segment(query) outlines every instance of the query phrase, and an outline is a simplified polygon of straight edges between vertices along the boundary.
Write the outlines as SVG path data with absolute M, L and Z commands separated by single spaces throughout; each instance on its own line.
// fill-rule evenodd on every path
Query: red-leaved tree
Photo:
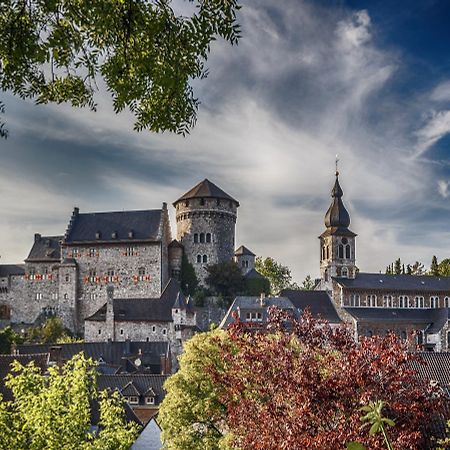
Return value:
M 226 428 L 231 434 L 232 447 L 244 450 L 345 449 L 348 442 L 357 440 L 372 450 L 385 449 L 382 435 L 369 436 L 368 427 L 361 422 L 361 407 L 372 401 L 382 400 L 386 404 L 383 415 L 395 421 L 395 426 L 388 429 L 395 450 L 417 449 L 424 445 L 424 432 L 430 417 L 440 409 L 440 394 L 437 388 L 417 378 L 409 362 L 418 356 L 408 352 L 406 345 L 393 334 L 382 337 L 361 338 L 359 342 L 355 342 L 349 329 L 343 327 L 333 328 L 325 322 L 313 318 L 307 311 L 300 320 L 292 319 L 280 310 L 272 309 L 266 330 L 255 332 L 237 320 L 228 330 L 233 345 L 222 345 L 220 350 L 226 371 L 211 365 L 208 370 L 213 380 L 223 387 L 220 401 L 227 407 Z

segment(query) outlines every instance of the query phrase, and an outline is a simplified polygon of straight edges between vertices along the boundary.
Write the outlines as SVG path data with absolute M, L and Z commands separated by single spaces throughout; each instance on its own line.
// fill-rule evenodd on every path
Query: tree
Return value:
M 380 434 L 370 434 L 361 426 L 360 407 L 381 400 L 385 406 L 383 416 L 395 422 L 395 427 L 390 428 L 390 440 L 395 449 L 419 448 L 424 439 L 424 429 L 432 412 L 440 411 L 439 389 L 418 378 L 411 368 L 410 361 L 420 356 L 408 352 L 407 345 L 392 334 L 386 336 L 362 337 L 358 343 L 354 341 L 350 330 L 344 327 L 333 329 L 323 321 L 316 320 L 306 311 L 299 322 L 280 310 L 272 309 L 266 333 L 249 332 L 246 325 L 238 321 L 227 332 L 231 341 L 220 345 L 218 368 L 212 361 L 208 371 L 218 387 L 219 402 L 225 405 L 227 413 L 222 429 L 226 430 L 230 446 L 241 450 L 260 449 L 341 449 L 349 442 L 358 442 L 372 450 L 384 449 L 384 437 Z
M 223 362 L 220 358 L 219 345 L 225 348 L 228 338 L 226 332 L 217 329 L 206 333 L 197 334 L 185 344 L 184 351 L 179 360 L 179 370 L 166 381 L 165 386 L 167 393 L 159 409 L 158 420 L 162 430 L 162 438 L 165 449 L 176 450 L 195 450 L 202 449 L 217 450 L 222 449 L 226 440 L 224 427 L 226 416 L 226 408 L 219 400 L 222 390 L 221 386 L 214 382 L 207 369 L 211 364 L 219 371 L 224 369 Z
M 37 103 L 68 102 L 77 107 L 88 106 L 95 111 L 94 93 L 98 77 L 102 78 L 112 96 L 115 113 L 129 107 L 136 117 L 135 130 L 169 131 L 185 134 L 194 125 L 199 101 L 194 95 L 190 81 L 207 77 L 206 61 L 212 41 L 220 36 L 232 44 L 238 43 L 240 28 L 236 21 L 236 12 L 240 7 L 236 0 L 215 0 L 209 1 L 193 0 L 195 12 L 188 17 L 177 15 L 168 1 L 135 0 L 131 1 L 115 0 L 82 1 L 76 0 L 57 0 L 44 2 L 33 0 L 16 1 L 8 0 L 0 3 L 0 89 L 21 97 L 35 99 Z
M 270 293 L 270 283 L 268 279 L 264 277 L 249 277 L 245 279 L 245 285 L 243 294 L 250 296 L 258 296 L 262 293 L 269 295 Z
M 392 272 L 396 275 L 402 274 L 401 273 L 401 260 L 399 257 L 395 262 L 394 267 L 394 271 Z
M 417 261 L 412 265 L 411 270 L 411 274 L 413 275 L 420 276 L 425 275 L 426 271 L 425 270 L 424 264 L 418 261 Z
M 257 257 L 255 262 L 255 266 L 256 270 L 269 280 L 271 287 L 271 294 L 278 294 L 281 290 L 286 289 L 291 287 L 292 281 L 292 277 L 290 269 L 286 266 L 282 265 L 270 257 L 263 258 Z
M 137 428 L 135 424 L 127 424 L 124 417 L 123 401 L 117 392 L 111 395 L 104 391 L 99 393 L 96 388 L 96 371 L 94 361 L 85 359 L 82 354 L 76 355 L 61 368 L 56 366 L 48 368 L 48 375 L 41 374 L 39 369 L 32 363 L 24 367 L 16 361 L 12 363 L 12 373 L 8 375 L 5 385 L 12 390 L 14 398 L 13 402 L 0 402 L 0 449 L 27 449 L 40 450 L 61 448 L 95 450 L 106 449 L 115 450 L 128 449 L 136 438 Z M 100 411 L 99 434 L 90 431 L 91 421 L 91 403 L 98 400 Z
M 229 304 L 235 296 L 243 291 L 245 287 L 245 282 L 240 268 L 237 263 L 233 261 L 232 261 L 209 265 L 206 269 L 208 273 L 205 281 L 215 293 L 221 295 Z
M 437 259 L 437 257 L 433 255 L 432 260 L 429 273 L 433 276 L 438 276 L 440 275 L 439 271 L 439 267 Z
M 23 343 L 23 337 L 17 333 L 9 326 L 0 331 L 0 354 L 11 354 L 12 346 L 14 344 L 19 344 Z
M 450 276 L 450 259 L 443 259 L 439 264 L 439 276 L 447 277 Z
M 302 290 L 314 290 L 315 286 L 315 282 L 312 279 L 310 275 L 307 275 L 303 282 L 302 281 L 302 286 L 299 288 Z
M 191 263 L 188 261 L 187 256 L 183 253 L 182 259 L 181 272 L 181 282 L 180 280 L 182 292 L 186 295 L 194 295 L 198 287 L 199 282 L 196 275 L 195 270 Z

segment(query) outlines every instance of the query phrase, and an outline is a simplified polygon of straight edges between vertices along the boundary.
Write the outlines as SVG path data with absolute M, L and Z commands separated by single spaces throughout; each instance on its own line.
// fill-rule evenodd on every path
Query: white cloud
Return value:
M 438 191 L 441 196 L 445 199 L 449 197 L 450 194 L 449 189 L 450 182 L 446 180 L 439 180 L 438 183 Z
M 445 102 L 449 100 L 450 100 L 450 81 L 446 81 L 437 85 L 433 90 L 430 95 L 430 99 L 434 101 L 441 102 Z
M 420 156 L 432 147 L 436 143 L 450 132 L 450 110 L 436 112 L 436 111 L 431 112 L 429 117 L 424 126 L 416 132 L 418 141 L 415 148 L 414 157 Z

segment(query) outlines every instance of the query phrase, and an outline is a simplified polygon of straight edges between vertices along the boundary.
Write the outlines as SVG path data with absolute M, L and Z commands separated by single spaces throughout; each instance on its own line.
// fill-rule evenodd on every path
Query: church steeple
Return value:
M 319 238 L 320 240 L 321 251 L 320 268 L 323 287 L 331 290 L 333 277 L 343 277 L 354 278 L 357 270 L 355 264 L 355 240 L 356 234 L 349 230 L 350 220 L 350 216 L 342 201 L 343 191 L 339 182 L 339 174 L 336 163 L 335 182 L 331 192 L 332 201 L 325 215 L 324 221 L 326 229 Z

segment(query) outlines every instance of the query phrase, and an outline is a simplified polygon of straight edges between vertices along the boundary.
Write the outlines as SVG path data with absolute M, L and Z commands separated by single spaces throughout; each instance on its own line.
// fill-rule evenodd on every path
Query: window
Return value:
M 138 270 L 138 277 L 139 281 L 143 281 L 145 279 L 146 271 L 144 267 L 140 267 Z
M 262 321 L 262 313 L 260 312 L 247 312 L 246 315 L 246 320 L 252 322 L 258 322 Z
M 120 335 L 123 335 L 124 334 L 124 330 L 122 329 L 120 329 Z
M 324 277 L 325 281 L 328 281 L 328 269 L 325 269 L 324 273 Z
M 200 233 L 200 243 L 204 243 L 205 241 L 205 235 L 204 233 Z
M 113 282 L 114 280 L 115 272 L 113 268 L 109 268 L 107 271 L 107 281 L 109 282 Z
M 367 306 L 373 307 L 377 307 L 377 296 L 375 295 L 368 295 L 367 298 Z
M 36 277 L 36 273 L 34 268 L 31 268 L 29 272 L 29 278 L 30 280 L 34 280 Z
M 450 331 L 448 331 L 447 334 L 447 348 L 450 349 Z
M 393 307 L 393 297 L 389 295 L 384 295 L 383 298 L 383 306 L 389 308 Z
M 445 297 L 444 300 L 444 307 L 446 308 L 450 308 L 450 297 Z
M 207 233 L 206 236 L 206 241 L 207 243 L 211 243 L 211 233 Z
M 89 276 L 88 278 L 91 283 L 94 282 L 95 282 L 96 278 L 96 270 L 94 269 L 90 269 L 89 272 Z
M 96 249 L 94 248 L 90 248 L 89 251 L 89 256 L 92 257 L 96 256 Z
M 64 293 L 64 299 L 68 299 L 68 294 L 66 293 Z
M 65 276 L 65 282 L 70 282 L 70 276 L 71 275 L 67 274 Z
M 346 259 L 350 259 L 351 257 L 351 251 L 350 246 L 348 243 L 345 247 L 345 257 Z
M 201 255 L 197 255 L 197 263 L 201 263 L 202 259 Z
M 330 257 L 330 248 L 328 245 L 326 248 L 326 259 L 329 259 Z
M 137 396 L 130 396 L 129 399 L 129 403 L 132 404 L 138 404 L 139 402 L 139 400 Z
M 152 332 L 155 333 L 156 331 L 156 327 L 154 324 L 152 327 Z
M 198 237 L 198 233 L 195 233 L 194 236 L 194 243 L 198 243 L 198 239 L 199 241 Z
M 79 249 L 75 248 L 73 249 L 72 250 L 72 257 L 75 258 L 79 257 L 80 254 Z
M 345 267 L 343 267 L 341 271 L 341 276 L 347 278 L 348 276 L 348 269 Z
M 58 292 L 53 293 L 51 295 L 51 299 L 53 300 L 57 300 L 58 298 Z
M 359 307 L 360 305 L 360 295 L 358 294 L 351 294 L 350 297 L 350 306 L 354 306 Z
M 431 296 L 430 299 L 430 307 L 433 308 L 439 308 L 439 297 L 437 296 Z
M 98 331 L 98 335 L 101 335 L 102 330 L 100 328 Z
M 202 198 L 200 200 L 200 205 L 204 206 L 205 204 L 205 200 L 206 199 Z
M 153 405 L 155 404 L 155 400 L 154 397 L 146 397 L 145 400 L 146 400 L 146 404 L 149 405 Z
M 203 263 L 207 263 L 207 255 L 203 255 Z
M 162 333 L 164 335 L 168 334 L 167 333 L 167 329 L 165 328 L 163 328 Z
M 344 258 L 344 247 L 341 243 L 338 247 L 338 258 Z
M 42 293 L 36 293 L 35 295 L 35 299 L 38 300 L 42 300 L 43 296 Z
M 138 256 L 137 248 L 133 247 L 127 247 L 125 251 L 125 256 Z
M 146 337 L 146 342 L 149 342 L 149 337 Z
M 399 307 L 402 308 L 406 308 L 410 305 L 408 305 L 409 300 L 408 296 L 399 296 Z
M 96 300 L 97 298 L 97 294 L 95 293 L 90 293 L 90 297 L 89 295 L 90 300 Z
M 414 300 L 414 307 L 419 308 L 424 308 L 424 297 L 422 296 L 416 296 Z

